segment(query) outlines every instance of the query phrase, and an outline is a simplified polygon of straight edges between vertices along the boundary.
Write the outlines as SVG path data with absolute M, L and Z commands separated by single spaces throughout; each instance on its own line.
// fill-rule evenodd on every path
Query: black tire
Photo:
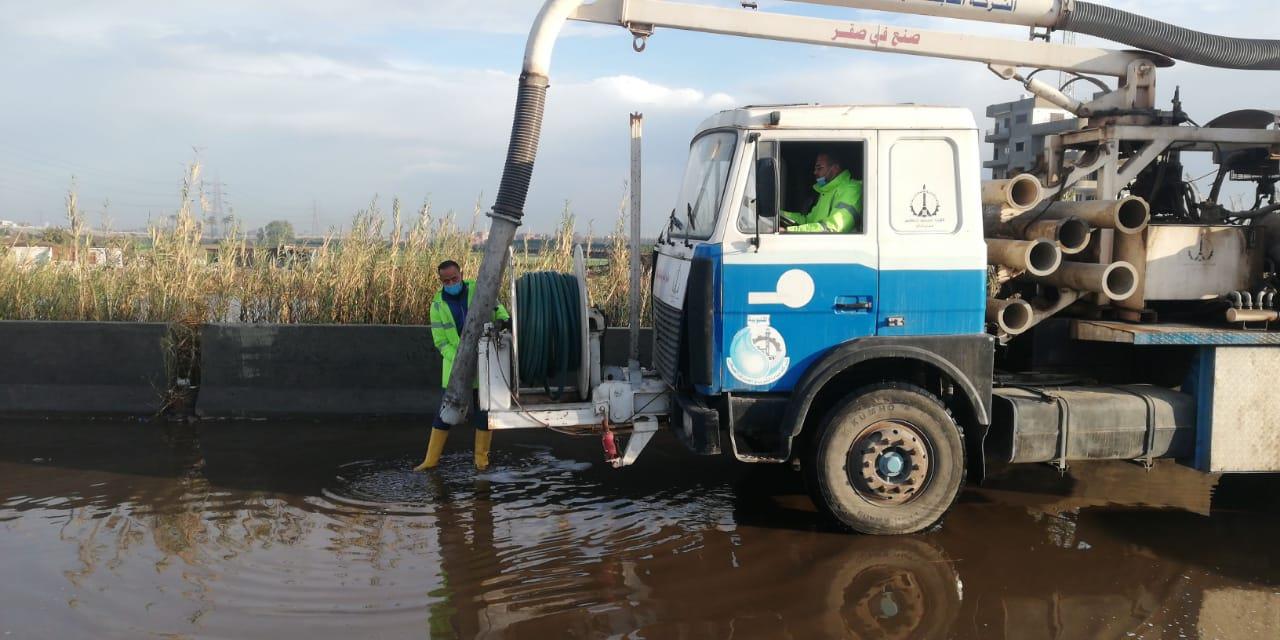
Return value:
M 955 500 L 966 474 L 962 431 L 939 399 L 918 386 L 902 383 L 885 383 L 858 389 L 828 412 L 811 437 L 802 465 L 808 490 L 816 506 L 839 525 L 861 533 L 883 535 L 915 533 L 936 525 Z

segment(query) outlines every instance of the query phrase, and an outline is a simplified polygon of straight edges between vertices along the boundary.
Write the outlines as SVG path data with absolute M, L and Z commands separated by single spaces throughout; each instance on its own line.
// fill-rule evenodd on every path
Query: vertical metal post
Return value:
M 640 268 L 641 204 L 641 150 L 643 113 L 630 113 L 630 124 L 631 145 L 630 152 L 631 171 L 630 188 L 630 220 L 631 228 L 630 241 L 629 334 L 630 339 L 628 364 L 633 380 L 639 380 L 639 340 L 641 299 Z

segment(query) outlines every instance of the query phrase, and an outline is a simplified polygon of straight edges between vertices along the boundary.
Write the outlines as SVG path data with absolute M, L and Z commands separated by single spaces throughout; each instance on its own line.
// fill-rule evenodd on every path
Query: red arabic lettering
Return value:
M 850 30 L 842 30 L 836 29 L 834 34 L 831 39 L 833 41 L 840 39 L 857 40 L 861 41 L 866 39 L 867 29 L 853 30 L 854 25 L 850 25 Z
M 911 35 L 907 35 L 903 33 L 895 32 L 892 37 L 892 45 L 896 47 L 900 44 L 919 44 L 921 37 L 919 33 L 916 33 Z

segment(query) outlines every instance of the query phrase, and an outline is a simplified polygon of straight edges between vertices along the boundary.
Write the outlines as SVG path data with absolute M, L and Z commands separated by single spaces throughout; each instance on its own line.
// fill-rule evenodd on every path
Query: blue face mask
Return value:
M 463 288 L 463 283 L 456 283 L 455 284 L 445 285 L 444 290 L 447 294 L 452 295 L 458 295 L 462 292 Z
M 828 182 L 827 178 L 823 177 L 819 177 L 816 181 L 816 186 L 821 187 L 825 186 Z

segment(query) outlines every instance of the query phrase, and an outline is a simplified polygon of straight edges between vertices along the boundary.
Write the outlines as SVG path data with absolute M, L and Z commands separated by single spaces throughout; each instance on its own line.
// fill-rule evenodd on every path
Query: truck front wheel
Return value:
M 919 532 L 937 523 L 956 498 L 965 474 L 962 431 L 938 398 L 918 386 L 900 383 L 887 383 L 859 389 L 829 411 L 810 440 L 802 466 L 809 491 L 817 507 L 841 525 L 862 533 L 887 535 Z

